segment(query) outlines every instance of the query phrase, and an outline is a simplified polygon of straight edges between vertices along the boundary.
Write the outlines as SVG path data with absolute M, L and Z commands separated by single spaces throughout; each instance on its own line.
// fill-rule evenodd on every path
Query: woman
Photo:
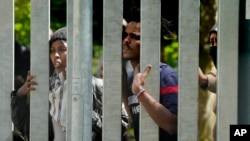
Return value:
M 49 96 L 50 107 L 49 112 L 50 129 L 49 132 L 50 133 L 49 140 L 60 141 L 66 140 L 66 111 L 67 99 L 66 95 L 67 85 L 66 73 L 67 61 L 67 29 L 65 26 L 64 28 L 58 29 L 51 37 L 49 41 L 50 57 L 50 61 L 52 64 L 54 71 L 50 78 Z M 11 102 L 12 118 L 15 128 L 21 136 L 28 140 L 29 136 L 29 102 L 27 102 L 28 95 L 30 90 L 35 90 L 37 83 L 34 79 L 36 77 L 29 72 L 28 73 L 26 80 L 22 87 L 17 90 L 13 91 L 11 95 L 12 99 Z M 102 79 L 92 77 L 92 91 L 93 97 L 92 132 L 92 141 L 101 141 L 101 137 L 102 129 L 101 131 L 102 119 L 102 102 L 103 84 Z

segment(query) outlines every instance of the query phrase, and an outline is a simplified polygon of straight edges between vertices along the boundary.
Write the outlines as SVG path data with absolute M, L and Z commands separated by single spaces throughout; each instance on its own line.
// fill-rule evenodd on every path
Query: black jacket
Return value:
M 30 113 L 30 105 L 29 96 L 16 96 L 16 94 L 17 90 L 11 92 L 11 115 L 12 121 L 14 125 L 14 138 L 13 136 L 14 141 L 25 141 L 29 140 L 29 133 Z M 93 141 L 100 141 L 101 137 L 102 130 L 101 124 L 102 126 L 102 99 L 103 87 L 102 80 L 93 77 L 92 81 L 93 101 L 92 123 L 93 129 Z M 53 131 L 53 127 L 50 115 L 48 111 L 49 121 L 49 141 L 53 141 L 54 134 Z
M 11 115 L 15 130 L 14 133 L 14 138 L 18 137 L 19 138 L 23 138 L 22 141 L 24 140 L 28 140 L 29 136 L 30 107 L 29 102 L 29 97 L 27 96 L 16 96 L 16 90 L 11 92 Z M 93 101 L 92 122 L 92 141 L 101 141 L 102 139 L 102 103 L 103 87 L 103 83 L 102 79 L 100 79 L 93 77 L 92 80 L 92 87 Z M 54 134 L 53 131 L 53 127 L 50 115 L 48 111 L 49 121 L 49 141 L 53 141 Z M 128 118 L 123 111 L 122 115 L 122 125 L 123 133 L 126 129 L 128 124 Z M 16 141 L 20 141 L 18 140 L 13 140 Z M 122 110 L 124 111 L 125 109 Z

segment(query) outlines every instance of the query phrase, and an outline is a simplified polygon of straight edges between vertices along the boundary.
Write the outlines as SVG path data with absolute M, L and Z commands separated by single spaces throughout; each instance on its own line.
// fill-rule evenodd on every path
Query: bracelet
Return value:
M 138 100 L 138 97 L 146 90 L 143 88 L 142 87 L 136 95 L 135 93 L 135 95 Z

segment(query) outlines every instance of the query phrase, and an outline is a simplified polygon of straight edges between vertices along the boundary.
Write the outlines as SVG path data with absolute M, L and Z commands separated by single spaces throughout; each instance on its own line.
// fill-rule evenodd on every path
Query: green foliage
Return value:
M 30 45 L 30 16 L 30 4 L 29 0 L 15 0 L 15 34 L 15 40 L 19 42 L 27 47 L 31 46 Z
M 93 45 L 93 53 L 92 68 L 92 74 L 96 74 L 98 70 L 98 66 L 100 60 L 101 62 L 102 51 L 102 47 L 103 49 L 102 45 L 99 45 L 95 43 Z
M 211 28 L 216 22 L 215 18 L 216 10 L 217 12 L 216 0 L 207 1 L 205 0 L 200 0 L 201 4 L 200 31 L 200 63 L 201 68 L 205 68 L 207 63 L 211 61 L 207 58 L 207 52 L 204 47 L 208 40 L 208 32 Z M 15 39 L 19 42 L 25 46 L 29 48 L 30 46 L 30 23 L 31 15 L 30 0 L 15 0 Z M 96 65 L 102 53 L 102 15 L 103 17 L 102 8 L 103 1 L 93 0 L 93 6 L 94 10 L 93 15 L 93 42 L 94 40 L 93 47 L 93 72 L 95 72 Z M 51 28 L 54 32 L 57 29 L 66 25 L 66 0 L 51 0 L 51 6 L 50 8 L 51 12 L 50 17 L 51 15 Z M 170 44 L 167 45 L 161 49 L 161 61 L 167 63 L 178 71 L 178 38 L 176 34 L 175 34 Z M 170 14 L 173 17 L 168 17 L 169 19 L 173 19 L 177 17 L 176 15 Z M 176 21 L 175 23 L 176 27 L 178 25 Z M 176 32 L 178 28 L 174 30 Z M 168 13 L 167 11 L 163 13 Z
M 29 48 L 30 46 L 30 29 L 31 13 L 31 9 L 30 0 L 15 0 L 15 39 L 20 43 Z M 51 23 L 50 21 L 51 28 L 54 32 L 57 29 L 66 25 L 66 0 L 51 0 L 51 9 L 50 7 L 51 13 L 50 17 Z
M 30 48 L 30 31 L 31 13 L 31 9 L 30 0 L 15 0 L 15 40 L 25 46 L 29 48 Z M 51 0 L 50 3 L 50 24 L 52 31 L 56 31 L 59 28 L 66 26 L 66 0 Z M 94 33 L 93 54 L 93 73 L 95 73 L 97 69 L 97 65 L 102 52 L 102 44 L 101 46 L 102 40 L 102 34 L 100 34 L 102 30 L 102 17 L 101 19 L 103 12 L 102 14 L 101 8 L 97 8 L 97 9 L 94 15 L 94 19 L 93 23 L 95 23 L 94 27 L 95 35 Z M 103 7 L 99 3 L 95 3 L 97 4 L 94 6 Z M 95 26 L 98 26 L 98 30 L 96 32 L 97 27 Z
M 172 67 L 176 70 L 178 70 L 178 39 L 176 34 L 173 34 L 172 41 L 168 46 L 167 44 L 164 48 L 163 46 L 162 53 L 162 57 L 161 61 L 166 63 Z
M 50 24 L 52 31 L 55 31 L 60 28 L 66 26 L 66 18 L 67 20 L 66 15 L 67 15 L 66 12 L 67 8 L 66 4 L 66 0 L 51 0 L 50 3 L 51 3 L 50 6 Z

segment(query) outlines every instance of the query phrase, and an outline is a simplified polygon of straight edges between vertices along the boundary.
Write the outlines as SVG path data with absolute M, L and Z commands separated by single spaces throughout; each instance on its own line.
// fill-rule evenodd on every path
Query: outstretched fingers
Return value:
M 34 82 L 34 78 L 37 76 L 31 74 L 29 71 L 27 78 L 27 83 L 29 90 L 35 90 L 35 88 L 36 90 L 35 85 L 39 84 L 35 81 Z
M 34 80 L 35 76 L 34 74 L 33 76 L 29 70 L 28 72 L 25 83 L 18 89 L 17 94 L 18 95 L 26 95 L 28 94 L 30 90 L 36 90 L 35 86 L 39 84 Z
M 152 67 L 152 65 L 147 65 L 147 66 L 143 72 L 140 72 L 140 70 L 139 65 L 135 67 L 134 74 L 134 78 L 132 86 L 132 91 L 135 95 L 138 91 L 141 91 L 139 90 L 144 88 L 143 87 L 146 81 L 146 79 Z
M 32 90 L 36 90 L 35 84 L 36 86 L 37 84 L 37 82 L 35 81 L 30 81 L 28 85 L 29 89 Z
M 152 67 L 152 65 L 148 65 L 142 73 L 142 74 L 145 78 L 145 80 L 148 75 Z

